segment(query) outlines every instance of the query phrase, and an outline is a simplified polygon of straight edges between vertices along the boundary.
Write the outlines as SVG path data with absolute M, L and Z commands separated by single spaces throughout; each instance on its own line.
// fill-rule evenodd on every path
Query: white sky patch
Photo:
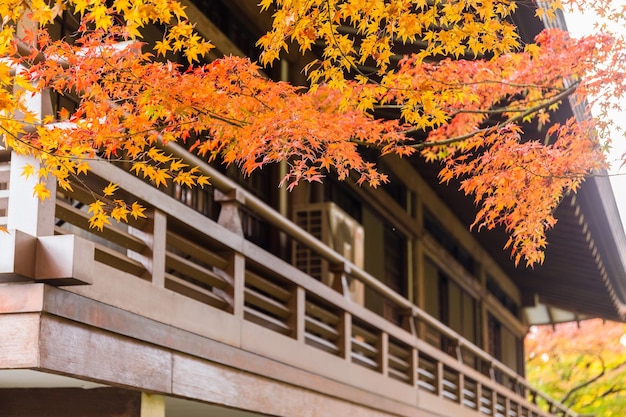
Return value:
M 626 151 L 626 138 L 624 135 L 626 131 L 626 115 L 622 113 L 616 113 L 612 117 L 615 122 L 621 128 L 621 132 L 616 131 L 613 135 L 613 139 L 611 152 L 608 158 L 611 165 L 609 172 L 610 176 L 610 181 L 614 192 L 615 198 L 623 224 L 626 224 L 626 167 L 622 167 L 622 157 Z M 594 26 L 597 20 L 593 13 L 578 13 L 566 12 L 565 15 L 569 32 L 574 36 L 578 37 L 594 33 Z M 615 28 L 615 25 L 611 25 L 611 30 L 619 31 L 626 34 L 626 27 Z M 615 4 L 626 4 L 626 1 L 615 1 Z

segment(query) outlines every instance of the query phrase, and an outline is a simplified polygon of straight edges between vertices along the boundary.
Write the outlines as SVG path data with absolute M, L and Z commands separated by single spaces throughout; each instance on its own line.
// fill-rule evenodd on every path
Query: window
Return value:
M 425 311 L 458 333 L 466 339 L 473 343 L 477 343 L 479 336 L 479 320 L 476 300 L 457 283 L 440 270 L 434 262 L 426 257 L 424 265 L 424 289 Z M 451 354 L 456 355 L 454 344 L 437 333 L 434 329 L 430 329 L 425 336 L 426 341 L 441 348 Z
M 423 220 L 425 229 L 447 252 L 451 254 L 454 259 L 468 272 L 473 276 L 475 276 L 476 262 L 472 256 L 446 229 L 437 219 L 433 213 L 426 209 L 424 209 Z
M 364 265 L 366 271 L 396 292 L 404 296 L 407 296 L 407 237 L 397 229 L 383 220 L 378 213 L 366 207 L 362 212 L 362 223 L 364 227 L 365 254 Z M 403 313 L 393 303 L 371 290 L 366 290 L 366 307 L 401 326 L 403 319 Z
M 523 340 L 512 331 L 501 323 L 495 316 L 489 313 L 487 326 L 488 336 L 488 344 L 487 349 L 489 354 L 520 374 L 523 374 L 524 365 L 523 360 Z
M 516 317 L 519 317 L 519 308 L 516 302 L 507 294 L 493 277 L 488 275 L 487 278 L 487 284 L 486 282 L 487 289 L 494 297 L 504 307 Z

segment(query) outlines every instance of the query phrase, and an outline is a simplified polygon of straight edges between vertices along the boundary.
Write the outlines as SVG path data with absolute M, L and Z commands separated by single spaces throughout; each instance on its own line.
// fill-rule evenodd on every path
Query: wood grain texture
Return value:
M 0 286 L 0 314 L 5 313 L 13 313 L 38 312 L 42 310 L 43 306 L 44 288 L 44 284 L 30 284 L 28 285 L 12 285 Z
M 381 398 L 375 409 L 365 404 L 341 398 L 341 392 L 335 397 L 277 381 L 260 375 L 255 375 L 231 368 L 200 361 L 185 355 L 174 356 L 173 394 L 198 399 L 215 404 L 238 408 L 276 416 L 290 416 L 319 417 L 336 416 L 365 417 L 388 417 L 392 415 L 399 415 L 415 417 L 431 417 L 435 415 L 416 408 L 401 405 Z
M 171 355 L 168 350 L 99 329 L 91 328 L 72 321 L 46 315 L 42 318 L 41 329 L 40 366 L 44 369 L 78 377 L 151 391 L 166 393 L 170 392 L 171 370 Z
M 39 351 L 38 347 L 40 315 L 39 313 L 25 313 L 21 314 L 0 315 L 0 369 L 32 368 L 39 366 Z M 4 416 L 1 412 L 0 416 Z

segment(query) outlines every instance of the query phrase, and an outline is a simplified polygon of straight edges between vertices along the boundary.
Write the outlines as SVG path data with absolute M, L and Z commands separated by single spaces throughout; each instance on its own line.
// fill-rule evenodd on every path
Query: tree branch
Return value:
M 571 397 L 575 392 L 587 387 L 600 379 L 607 374 L 615 372 L 625 367 L 626 367 L 626 361 L 619 364 L 612 368 L 606 368 L 604 361 L 600 356 L 599 359 L 602 364 L 602 369 L 600 373 L 594 377 L 586 381 L 585 381 L 571 389 L 561 400 L 561 403 L 565 404 Z M 617 392 L 625 391 L 626 387 L 615 388 L 615 386 L 608 388 L 604 393 L 598 395 L 590 404 L 598 398 L 601 398 Z
M 574 393 L 592 384 L 604 376 L 606 372 L 606 367 L 604 361 L 600 356 L 598 358 L 602 365 L 601 371 L 595 376 L 585 381 L 574 387 L 565 394 L 562 398 L 560 402 L 567 405 L 567 402 L 571 397 Z
M 524 111 L 506 120 L 495 125 L 473 131 L 466 134 L 457 136 L 440 141 L 434 142 L 422 142 L 411 146 L 417 150 L 420 150 L 432 147 L 451 145 L 471 138 L 479 134 L 497 130 L 509 124 L 517 122 L 534 113 L 540 110 L 548 107 L 562 100 L 570 95 L 575 91 L 579 84 L 579 82 L 577 82 L 545 102 L 535 106 L 531 107 Z M 417 132 L 417 129 L 413 129 L 403 132 L 406 134 Z

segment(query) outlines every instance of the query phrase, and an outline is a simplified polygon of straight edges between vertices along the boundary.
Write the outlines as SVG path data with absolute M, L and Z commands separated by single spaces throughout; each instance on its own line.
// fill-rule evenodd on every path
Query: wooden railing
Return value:
M 92 165 L 93 173 L 105 182 L 114 182 L 148 208 L 149 218 L 127 224 L 108 224 L 100 234 L 89 229 L 87 208 L 92 194 L 77 183 L 72 192 L 59 192 L 56 199 L 56 234 L 76 233 L 95 242 L 95 260 L 166 288 L 293 339 L 298 342 L 410 386 L 416 389 L 484 415 L 496 417 L 523 417 L 576 416 L 571 410 L 529 386 L 526 381 L 504 365 L 338 254 L 203 162 L 173 145 L 169 150 L 184 158 L 191 165 L 197 165 L 211 178 L 212 188 L 201 192 L 218 192 L 222 208 L 218 222 L 167 196 L 131 175 L 106 163 Z M 339 283 L 357 280 L 402 313 L 402 323 L 396 325 L 362 306 L 350 301 L 347 285 L 336 285 L 332 290 L 274 255 L 246 240 L 236 225 L 240 206 L 256 214 L 281 232 L 317 253 L 332 265 Z M 447 340 L 448 354 L 426 342 L 420 336 L 425 330 Z M 3 176 L 0 164 L 0 191 Z

